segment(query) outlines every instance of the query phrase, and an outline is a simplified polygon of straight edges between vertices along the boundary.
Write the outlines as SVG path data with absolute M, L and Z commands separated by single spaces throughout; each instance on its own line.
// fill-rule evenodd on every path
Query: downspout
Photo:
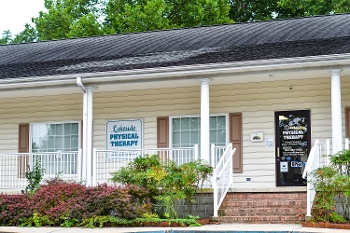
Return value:
M 82 150 L 83 152 L 82 161 L 80 161 L 82 164 L 82 171 L 81 178 L 82 176 L 82 181 L 87 181 L 88 183 L 87 174 L 88 159 L 87 140 L 87 133 L 88 125 L 87 127 L 88 121 L 88 110 L 87 91 L 83 84 L 82 85 L 81 77 L 77 77 L 76 79 L 76 83 L 78 87 L 82 90 L 83 94 L 83 140 Z

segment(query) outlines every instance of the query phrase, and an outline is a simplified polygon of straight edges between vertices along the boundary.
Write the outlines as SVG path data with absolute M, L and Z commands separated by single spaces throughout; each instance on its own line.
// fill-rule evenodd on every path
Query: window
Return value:
M 79 131 L 80 126 L 78 122 L 70 122 L 68 123 L 37 123 L 31 124 L 31 151 L 34 155 L 33 162 L 38 158 L 40 159 L 46 175 L 55 175 L 60 173 L 65 174 L 76 174 L 77 170 L 77 152 L 79 148 Z M 51 152 L 57 152 L 55 153 L 49 153 Z
M 172 148 L 185 147 L 192 147 L 196 144 L 200 145 L 200 117 L 173 117 L 172 120 Z M 226 140 L 227 136 L 226 129 L 226 115 L 221 115 L 217 116 L 210 116 L 210 143 L 214 143 L 217 146 L 226 146 Z

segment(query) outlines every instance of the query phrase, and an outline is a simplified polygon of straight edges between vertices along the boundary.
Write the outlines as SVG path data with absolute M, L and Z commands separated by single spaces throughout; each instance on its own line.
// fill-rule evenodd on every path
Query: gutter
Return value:
M 178 66 L 151 68 L 128 70 L 100 72 L 62 75 L 42 76 L 4 79 L 0 79 L 0 90 L 7 89 L 16 89 L 32 87 L 65 86 L 69 86 L 78 85 L 84 92 L 82 83 L 75 76 L 83 77 L 87 85 L 115 82 L 122 82 L 126 83 L 131 82 L 164 81 L 169 80 L 188 79 L 202 77 L 204 76 L 213 78 L 222 74 L 237 74 L 257 72 L 265 72 L 292 71 L 300 69 L 310 69 L 317 70 L 337 68 L 342 68 L 345 66 L 350 66 L 350 53 L 345 54 L 340 54 L 316 56 L 278 59 L 259 60 L 238 62 L 231 62 Z
M 86 89 L 82 83 L 81 77 L 77 77 L 76 79 L 76 83 L 80 89 L 81 89 L 84 94 L 86 93 Z

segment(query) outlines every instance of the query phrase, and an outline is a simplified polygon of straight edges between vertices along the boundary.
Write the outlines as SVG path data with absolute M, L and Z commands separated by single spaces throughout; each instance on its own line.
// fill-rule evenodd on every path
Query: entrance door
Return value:
M 302 175 L 310 150 L 311 133 L 310 130 L 310 110 L 301 110 L 299 111 L 285 111 L 275 112 L 276 143 L 275 148 L 276 153 L 275 157 L 276 165 L 276 182 L 277 186 L 302 186 L 306 185 L 306 180 L 302 179 Z

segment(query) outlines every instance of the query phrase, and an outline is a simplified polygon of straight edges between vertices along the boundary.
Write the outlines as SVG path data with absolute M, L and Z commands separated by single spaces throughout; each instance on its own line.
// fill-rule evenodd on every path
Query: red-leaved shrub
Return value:
M 135 186 L 109 186 L 105 184 L 94 187 L 87 187 L 78 183 L 69 183 L 59 180 L 52 180 L 38 190 L 31 199 L 34 210 L 39 216 L 47 216 L 49 220 L 50 220 L 57 224 L 62 222 L 64 218 L 73 219 L 80 221 L 85 218 L 88 218 L 96 216 L 109 216 L 107 215 L 128 219 L 133 219 L 137 217 L 141 217 L 145 212 L 149 212 L 151 208 L 145 203 L 148 193 L 146 189 Z
M 74 206 L 79 199 L 86 194 L 86 187 L 78 183 L 68 183 L 61 180 L 52 180 L 48 181 L 46 185 L 42 185 L 38 191 L 31 197 L 31 202 L 36 213 L 40 216 L 46 215 L 49 219 L 55 223 L 59 223 L 62 217 L 68 217 L 71 207 Z
M 18 225 L 21 223 L 21 219 L 31 217 L 33 213 L 33 209 L 31 207 L 30 203 L 26 194 L 20 194 L 12 195 L 4 194 L 0 194 L 0 225 L 14 225 L 12 226 Z

